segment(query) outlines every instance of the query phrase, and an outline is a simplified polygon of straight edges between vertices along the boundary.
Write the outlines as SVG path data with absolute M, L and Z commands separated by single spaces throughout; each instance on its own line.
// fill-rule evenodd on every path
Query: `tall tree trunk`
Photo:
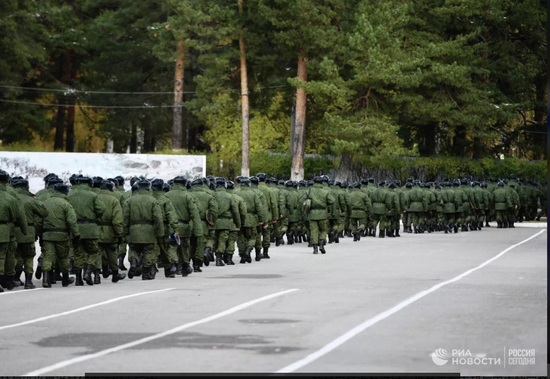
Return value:
M 131 134 L 130 149 L 130 153 L 133 154 L 137 153 L 137 138 L 138 140 L 137 131 L 137 124 L 135 123 L 133 124 L 132 125 Z
M 294 141 L 291 172 L 291 180 L 302 180 L 304 177 L 304 166 L 305 144 L 306 100 L 306 94 L 304 88 L 297 88 L 296 97 L 296 107 L 295 124 Z M 307 82 L 307 57 L 298 56 L 298 79 L 301 81 Z
M 174 105 L 173 116 L 172 139 L 172 149 L 175 151 L 183 149 L 183 114 L 182 110 L 184 77 L 185 47 L 185 38 L 178 39 L 175 74 L 174 89 Z
M 58 101 L 59 106 L 56 121 L 56 131 L 54 145 L 54 150 L 63 150 L 64 145 L 63 140 L 64 140 L 65 122 L 65 114 L 66 110 L 67 98 L 60 98 Z M 59 57 L 60 61 L 60 66 L 59 77 L 62 84 L 67 84 L 70 78 L 71 64 L 70 55 L 70 51 L 66 51 L 63 55 Z
M 293 154 L 294 138 L 295 129 L 296 111 L 296 104 L 294 101 L 291 108 L 290 128 L 290 154 Z
M 66 99 L 62 98 L 58 100 L 58 106 L 56 118 L 56 130 L 54 144 L 54 151 L 63 150 L 64 129 L 65 125 L 65 115 L 66 109 L 65 105 Z
M 145 153 L 151 152 L 151 144 L 152 134 L 149 128 L 145 128 L 144 131 L 143 143 L 142 152 Z
M 344 155 L 341 157 L 341 161 L 338 169 L 335 176 L 335 180 L 341 181 L 341 182 L 345 181 L 349 181 L 349 180 L 351 176 L 351 172 L 353 156 L 352 154 L 348 155 Z
M 241 92 L 241 96 L 242 102 L 241 106 L 242 112 L 242 155 L 241 176 L 249 176 L 249 105 L 248 88 L 247 77 L 246 54 L 246 49 L 242 27 L 239 39 L 240 55 Z M 242 15 L 242 8 L 243 0 L 238 0 L 239 11 Z
M 66 144 L 66 152 L 74 152 L 75 146 L 75 135 L 74 131 L 75 115 L 75 109 L 76 111 L 75 102 L 74 98 L 68 101 L 69 106 L 67 110 L 68 116 L 67 121 Z

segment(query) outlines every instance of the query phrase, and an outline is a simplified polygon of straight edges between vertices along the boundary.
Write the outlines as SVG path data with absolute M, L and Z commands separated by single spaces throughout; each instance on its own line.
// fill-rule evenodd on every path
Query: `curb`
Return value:
M 547 223 L 539 222 L 522 222 L 524 223 L 515 222 L 514 225 L 517 228 L 547 228 Z M 489 222 L 489 225 L 491 225 L 491 227 L 496 227 L 498 223 L 494 222 Z

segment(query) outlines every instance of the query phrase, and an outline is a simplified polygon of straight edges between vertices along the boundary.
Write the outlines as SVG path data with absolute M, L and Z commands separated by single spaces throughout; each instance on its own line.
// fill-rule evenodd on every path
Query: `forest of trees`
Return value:
M 298 177 L 304 154 L 341 156 L 341 170 L 369 156 L 452 156 L 472 158 L 518 157 L 535 160 L 546 159 L 547 21 L 546 1 L 537 0 L 111 0 L 1 0 L 0 5 L 0 139 L 3 146 L 32 145 L 44 150 L 118 152 L 177 151 L 209 155 L 240 172 L 242 151 L 293 153 L 292 176 Z M 243 128 L 251 143 L 242 144 Z

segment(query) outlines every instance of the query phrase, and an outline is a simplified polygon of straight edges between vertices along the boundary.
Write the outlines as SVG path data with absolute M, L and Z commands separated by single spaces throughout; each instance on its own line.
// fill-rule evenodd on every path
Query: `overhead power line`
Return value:
M 160 94 L 169 95 L 173 95 L 175 91 L 167 92 L 131 92 L 109 91 L 78 90 L 70 88 L 62 89 L 44 88 L 22 87 L 16 86 L 0 85 L 0 88 L 14 89 L 31 91 L 54 92 L 72 93 L 93 94 L 104 94 L 127 95 L 156 95 Z M 277 88 L 288 87 L 288 85 L 281 85 L 277 86 L 260 87 L 259 89 L 264 89 Z M 182 94 L 196 94 L 196 91 L 183 91 Z M 241 89 L 230 89 L 227 91 L 238 91 Z

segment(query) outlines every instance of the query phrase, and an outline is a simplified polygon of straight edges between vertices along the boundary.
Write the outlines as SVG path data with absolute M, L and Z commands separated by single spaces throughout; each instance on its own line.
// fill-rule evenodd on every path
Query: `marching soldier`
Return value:
M 120 203 L 114 195 L 114 182 L 108 180 L 102 182 L 100 186 L 99 198 L 102 200 L 106 208 L 99 221 L 100 230 L 99 247 L 100 252 L 97 266 L 100 267 L 99 263 L 101 263 L 103 277 L 106 278 L 112 274 L 112 282 L 115 283 L 125 278 L 127 274 L 118 272 L 118 248 L 122 243 L 123 227 L 122 208 Z M 99 274 L 94 279 L 94 284 L 100 284 Z
M 225 266 L 223 259 L 224 252 L 227 250 L 227 245 L 229 238 L 229 232 L 236 227 L 240 230 L 241 224 L 241 219 L 237 203 L 233 197 L 233 196 L 226 192 L 226 181 L 222 178 L 218 178 L 216 181 L 216 190 L 215 194 L 218 204 L 218 216 L 215 224 L 216 236 L 216 266 Z
M 138 260 L 141 259 L 142 273 L 142 280 L 151 280 L 154 278 L 153 273 L 153 268 L 156 243 L 163 244 L 164 229 L 163 214 L 158 202 L 151 195 L 151 183 L 146 180 L 140 180 L 136 182 L 136 190 L 126 201 L 123 208 L 123 234 L 127 236 L 127 240 L 130 246 L 130 260 L 131 266 L 127 276 L 131 279 L 138 272 Z
M 209 266 L 210 262 L 214 260 L 212 249 L 213 248 L 207 245 L 210 230 L 213 230 L 218 211 L 217 200 L 208 187 L 205 180 L 201 179 L 196 179 L 191 183 L 192 187 L 190 194 L 195 197 L 203 231 L 202 236 L 191 237 L 196 239 L 195 243 L 192 243 L 192 249 L 191 254 L 194 262 L 198 262 L 194 266 L 194 271 L 203 272 L 200 268 L 203 262 L 205 266 Z
M 350 215 L 350 228 L 354 237 L 354 241 L 360 241 L 360 238 L 367 226 L 367 221 L 372 212 L 372 204 L 367 194 L 361 190 L 361 183 L 354 183 L 352 192 L 349 194 L 348 203 L 348 212 Z
M 323 188 L 323 178 L 319 176 L 316 176 L 312 187 L 308 189 L 308 195 L 307 199 L 310 200 L 310 205 L 304 207 L 304 214 L 306 214 L 309 222 L 311 244 L 314 250 L 312 254 L 318 254 L 319 249 L 323 255 L 326 253 L 325 246 L 326 242 L 323 237 L 327 235 L 327 222 L 329 215 L 327 210 L 332 208 L 335 201 L 329 191 Z
M 45 288 L 51 288 L 51 272 L 54 267 L 55 260 L 58 262 L 62 273 L 62 286 L 66 287 L 70 284 L 69 275 L 70 268 L 69 255 L 69 239 L 71 234 L 73 239 L 73 246 L 78 246 L 80 242 L 80 232 L 77 223 L 77 215 L 67 198 L 69 191 L 69 186 L 59 183 L 54 186 L 54 191 L 49 198 L 44 201 L 44 206 L 48 214 L 42 221 L 42 239 L 43 259 L 42 266 L 43 270 L 42 277 L 42 286 Z

